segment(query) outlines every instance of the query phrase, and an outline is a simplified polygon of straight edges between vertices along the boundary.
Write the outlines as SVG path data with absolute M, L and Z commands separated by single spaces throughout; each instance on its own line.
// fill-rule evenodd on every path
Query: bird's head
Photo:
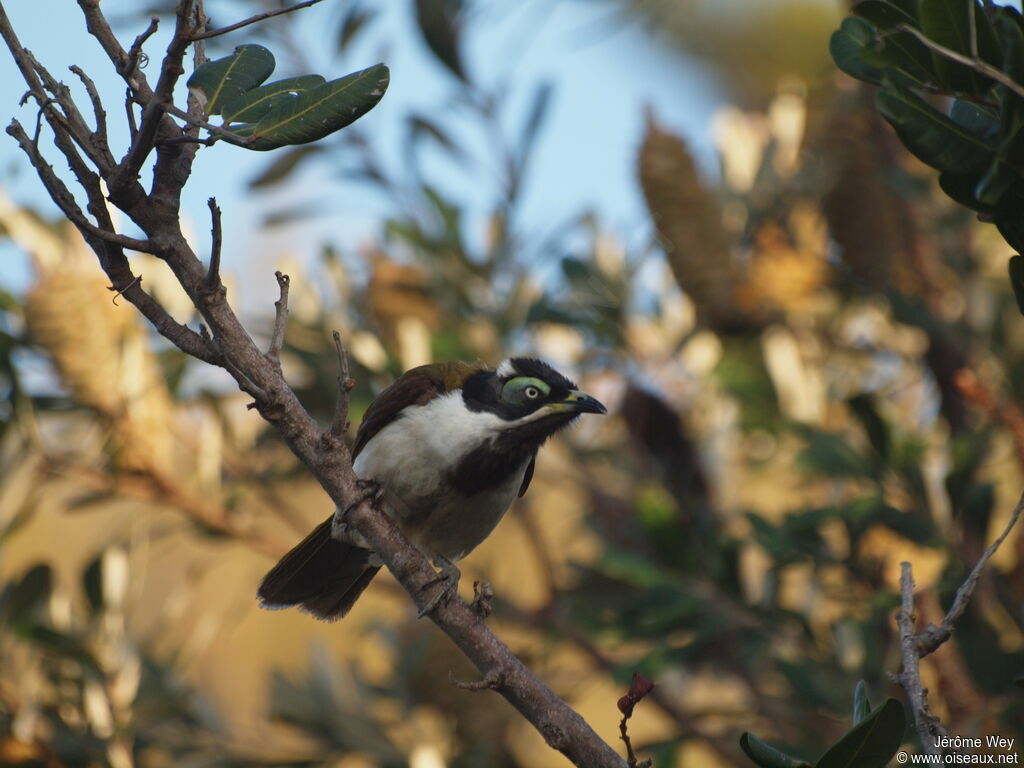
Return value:
M 470 376 L 462 385 L 463 399 L 467 408 L 472 411 L 492 413 L 500 417 L 513 430 L 526 440 L 541 442 L 556 431 L 568 425 L 583 413 L 605 414 L 607 410 L 598 400 L 579 390 L 573 382 L 544 362 L 533 358 L 514 357 L 503 361 L 495 371 L 483 371 Z

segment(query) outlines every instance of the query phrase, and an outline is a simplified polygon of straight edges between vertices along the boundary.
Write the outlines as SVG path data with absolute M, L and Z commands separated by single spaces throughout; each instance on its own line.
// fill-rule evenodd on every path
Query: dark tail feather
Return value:
M 258 590 L 258 597 L 262 607 L 274 609 L 297 606 L 322 620 L 333 621 L 343 617 L 372 580 L 380 566 L 369 566 L 370 551 L 331 538 L 332 518 L 328 518 L 287 554 L 264 577 Z

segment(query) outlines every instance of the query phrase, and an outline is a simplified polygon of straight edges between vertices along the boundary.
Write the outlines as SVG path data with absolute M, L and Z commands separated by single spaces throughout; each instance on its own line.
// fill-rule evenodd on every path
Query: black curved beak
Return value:
M 607 414 L 607 409 L 601 402 L 589 395 L 579 390 L 572 390 L 564 400 L 550 405 L 557 410 L 561 410 L 579 413 L 584 413 Z

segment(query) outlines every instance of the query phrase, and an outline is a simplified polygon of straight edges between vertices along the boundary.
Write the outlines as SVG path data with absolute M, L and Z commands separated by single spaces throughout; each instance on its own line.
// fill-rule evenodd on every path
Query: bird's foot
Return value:
M 457 594 L 458 587 L 461 576 L 461 572 L 451 561 L 446 558 L 439 556 L 433 560 L 435 567 L 440 568 L 440 573 L 436 574 L 434 578 L 428 581 L 422 588 L 426 589 L 435 584 L 439 585 L 437 591 L 417 613 L 417 618 L 421 618 L 430 613 L 443 602 L 450 600 L 453 595 Z
M 354 543 L 365 548 L 369 548 L 348 526 L 347 519 L 349 512 L 365 502 L 370 502 L 372 506 L 376 507 L 385 494 L 385 489 L 381 484 L 373 480 L 357 479 L 358 492 L 352 500 L 343 508 L 337 508 L 333 517 L 331 525 L 331 535 L 334 539 L 348 543 Z
M 344 517 L 350 510 L 363 503 L 369 501 L 375 507 L 381 500 L 386 492 L 384 488 L 378 481 L 367 479 L 357 479 L 356 484 L 359 489 L 359 493 L 345 508 L 342 513 Z

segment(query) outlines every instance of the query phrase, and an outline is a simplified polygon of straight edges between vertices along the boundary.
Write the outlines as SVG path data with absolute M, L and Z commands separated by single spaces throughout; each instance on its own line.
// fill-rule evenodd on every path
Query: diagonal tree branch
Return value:
M 142 122 L 125 157 L 113 171 L 105 175 L 111 198 L 144 232 L 149 241 L 109 240 L 102 196 L 98 197 L 99 179 L 77 154 L 67 125 L 55 120 L 50 123 L 80 185 L 85 189 L 100 227 L 87 223 L 69 191 L 40 156 L 19 125 L 14 130 L 20 143 L 28 142 L 29 155 L 49 193 L 85 235 L 105 272 L 163 333 L 187 353 L 224 368 L 254 400 L 252 405 L 276 431 L 322 486 L 338 509 L 346 510 L 346 521 L 360 532 L 421 610 L 428 607 L 429 586 L 437 576 L 427 559 L 413 547 L 390 518 L 373 507 L 362 493 L 351 465 L 350 454 L 337 427 L 321 427 L 302 406 L 273 356 L 263 354 L 237 317 L 222 290 L 209 290 L 208 272 L 183 235 L 178 215 L 180 192 L 188 178 L 197 147 L 193 144 L 158 144 L 158 140 L 180 137 L 182 132 L 167 112 L 173 87 L 183 71 L 182 61 L 192 35 L 194 0 L 179 0 L 175 33 L 165 55 L 156 89 L 152 91 L 128 54 L 112 34 L 96 0 L 79 0 L 89 32 L 96 37 L 144 110 Z M 548 744 L 579 766 L 591 768 L 623 768 L 625 761 L 572 709 L 522 663 L 487 627 L 482 616 L 458 597 L 431 609 L 430 616 L 507 700 L 536 728 Z M 169 267 L 205 322 L 199 335 L 181 325 L 168 326 L 169 316 L 150 296 L 148 304 L 120 248 L 148 242 Z M 137 181 L 138 170 L 155 146 L 158 154 L 150 193 L 143 191 Z M 12 33 L 4 37 L 31 88 L 36 72 L 22 65 L 21 49 Z M 0 0 L 0 25 L 7 23 Z M 342 396 L 347 395 L 347 381 L 342 382 Z

